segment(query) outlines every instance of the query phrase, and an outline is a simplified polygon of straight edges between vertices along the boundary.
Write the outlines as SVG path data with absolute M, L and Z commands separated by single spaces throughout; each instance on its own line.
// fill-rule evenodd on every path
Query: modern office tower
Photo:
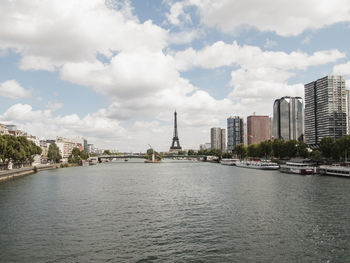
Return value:
M 298 97 L 291 97 L 287 96 L 280 99 L 276 99 L 273 106 L 273 136 L 275 139 L 294 140 L 303 140 L 303 102 L 302 98 Z
M 337 139 L 345 135 L 347 131 L 346 100 L 345 78 L 342 76 L 327 76 L 305 85 L 305 135 L 306 143 L 310 146 L 314 146 L 318 145 L 322 138 L 327 137 Z
M 223 152 L 226 151 L 226 133 L 225 129 L 214 127 L 215 128 L 211 128 L 211 149 L 217 149 L 223 151 Z
M 232 116 L 227 119 L 227 150 L 231 152 L 232 152 L 237 145 L 240 144 L 244 143 L 244 126 L 243 119 L 238 116 Z
M 259 143 L 263 141 L 271 139 L 270 138 L 270 121 L 269 116 L 264 116 L 252 115 L 247 117 L 247 131 L 248 145 L 253 144 Z
M 221 129 L 221 148 L 220 148 L 222 152 L 226 152 L 226 131 L 225 129 Z

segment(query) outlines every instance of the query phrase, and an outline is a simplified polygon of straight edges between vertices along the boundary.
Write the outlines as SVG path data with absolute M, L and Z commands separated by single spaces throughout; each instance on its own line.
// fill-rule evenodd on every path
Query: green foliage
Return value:
M 296 157 L 297 153 L 297 143 L 299 143 L 295 140 L 290 140 L 285 142 L 284 142 L 286 150 L 286 156 L 290 158 L 292 158 Z
M 80 158 L 83 160 L 87 160 L 89 156 L 88 155 L 85 151 L 81 151 L 80 154 Z
M 113 154 L 109 151 L 111 150 L 106 149 L 108 150 L 104 150 L 103 155 L 111 155 Z
M 33 142 L 22 136 L 17 137 L 10 135 L 2 135 L 0 138 L 0 158 L 2 163 L 7 163 L 11 161 L 14 163 L 32 163 L 34 155 L 41 154 L 42 151 L 40 147 L 35 145 Z
M 301 157 L 306 158 L 310 155 L 309 154 L 307 147 L 307 144 L 302 141 L 298 141 L 297 146 L 297 156 Z
M 234 152 L 235 153 L 236 153 L 239 158 L 242 159 L 246 157 L 247 155 L 247 147 L 243 144 L 239 144 L 235 147 Z
M 85 151 L 80 151 L 79 148 L 74 148 L 72 151 L 72 155 L 68 158 L 68 162 L 71 163 L 79 164 L 80 160 L 85 160 L 89 157 L 88 156 Z
M 277 158 L 283 158 L 287 156 L 287 151 L 285 143 L 285 141 L 281 139 L 275 139 L 272 144 L 272 146 L 273 156 Z
M 194 150 L 190 149 L 189 151 L 188 149 L 188 155 L 192 155 L 190 156 L 196 155 L 196 152 Z
M 323 138 L 322 139 L 320 142 L 319 149 L 320 150 L 323 157 L 327 158 L 331 158 L 333 156 L 334 152 L 335 149 L 333 149 L 335 145 L 335 141 L 331 138 L 327 137 Z
M 264 157 L 266 158 L 271 156 L 272 152 L 272 141 L 270 140 L 266 140 L 268 141 L 264 141 L 258 144 L 258 153 L 259 157 Z
M 257 144 L 250 144 L 248 147 L 247 152 L 248 150 L 248 156 L 251 157 L 259 157 L 258 146 Z
M 52 161 L 52 162 L 56 163 L 60 161 L 60 159 L 62 159 L 61 155 L 59 153 L 59 149 L 55 143 L 53 143 L 49 145 L 48 153 L 47 156 L 48 160 Z
M 334 159 L 336 159 L 342 161 L 349 161 L 350 149 L 350 136 L 348 135 L 346 135 L 336 140 L 335 145 L 333 152 L 334 153 L 336 152 L 333 157 Z M 334 157 L 338 157 L 336 158 L 334 158 Z

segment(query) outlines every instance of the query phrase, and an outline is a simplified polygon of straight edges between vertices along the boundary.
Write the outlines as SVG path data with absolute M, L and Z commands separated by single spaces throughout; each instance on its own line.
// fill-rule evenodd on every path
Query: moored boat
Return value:
M 237 162 L 236 165 L 238 167 L 254 169 L 267 170 L 277 170 L 279 169 L 279 165 L 270 161 L 239 161 L 241 162 Z
M 286 173 L 299 174 L 303 175 L 312 174 L 316 173 L 316 167 L 312 166 L 311 164 L 299 162 L 286 162 L 286 164 L 280 165 L 280 172 Z
M 238 161 L 239 163 L 239 160 L 238 159 L 234 159 L 230 158 L 231 159 L 226 158 L 228 159 L 221 159 L 220 163 L 223 165 L 235 166 Z
M 348 166 L 330 165 L 321 165 L 320 167 L 319 165 L 319 170 L 320 174 L 336 176 L 349 177 L 350 179 L 350 167 Z

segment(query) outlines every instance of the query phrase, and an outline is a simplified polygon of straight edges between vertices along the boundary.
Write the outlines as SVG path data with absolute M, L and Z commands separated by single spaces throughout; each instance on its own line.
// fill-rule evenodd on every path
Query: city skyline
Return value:
M 1 18 L 0 45 L 0 123 L 13 124 L 33 135 L 46 138 L 83 136 L 101 148 L 117 149 L 121 151 L 140 151 L 146 149 L 148 142 L 159 151 L 167 151 L 173 132 L 173 121 L 171 117 L 175 108 L 180 116 L 178 125 L 183 149 L 198 148 L 199 144 L 210 141 L 210 127 L 226 127 L 226 119 L 230 116 L 240 116 L 244 119 L 255 112 L 260 115 L 272 115 L 274 100 L 286 96 L 297 96 L 304 99 L 304 85 L 327 75 L 344 75 L 346 80 L 350 75 L 349 48 L 347 44 L 349 38 L 350 4 L 340 1 L 325 2 L 319 9 L 319 1 L 298 1 L 292 5 L 287 1 L 249 1 L 240 5 L 233 1 L 224 1 L 214 6 L 211 1 L 110 1 L 89 0 L 85 1 L 50 1 L 41 3 L 34 1 L 3 1 L 0 5 L 4 14 Z M 272 22 L 268 17 L 274 17 Z

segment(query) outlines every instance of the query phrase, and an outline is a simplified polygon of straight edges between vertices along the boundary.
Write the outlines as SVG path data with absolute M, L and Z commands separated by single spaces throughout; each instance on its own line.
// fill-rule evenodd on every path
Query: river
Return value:
M 285 174 L 275 171 L 261 171 L 201 162 L 166 162 L 158 164 L 146 164 L 139 162 L 102 163 L 96 166 L 67 168 L 45 171 L 0 184 L 0 262 L 350 262 L 350 179 L 322 176 L 304 176 Z

